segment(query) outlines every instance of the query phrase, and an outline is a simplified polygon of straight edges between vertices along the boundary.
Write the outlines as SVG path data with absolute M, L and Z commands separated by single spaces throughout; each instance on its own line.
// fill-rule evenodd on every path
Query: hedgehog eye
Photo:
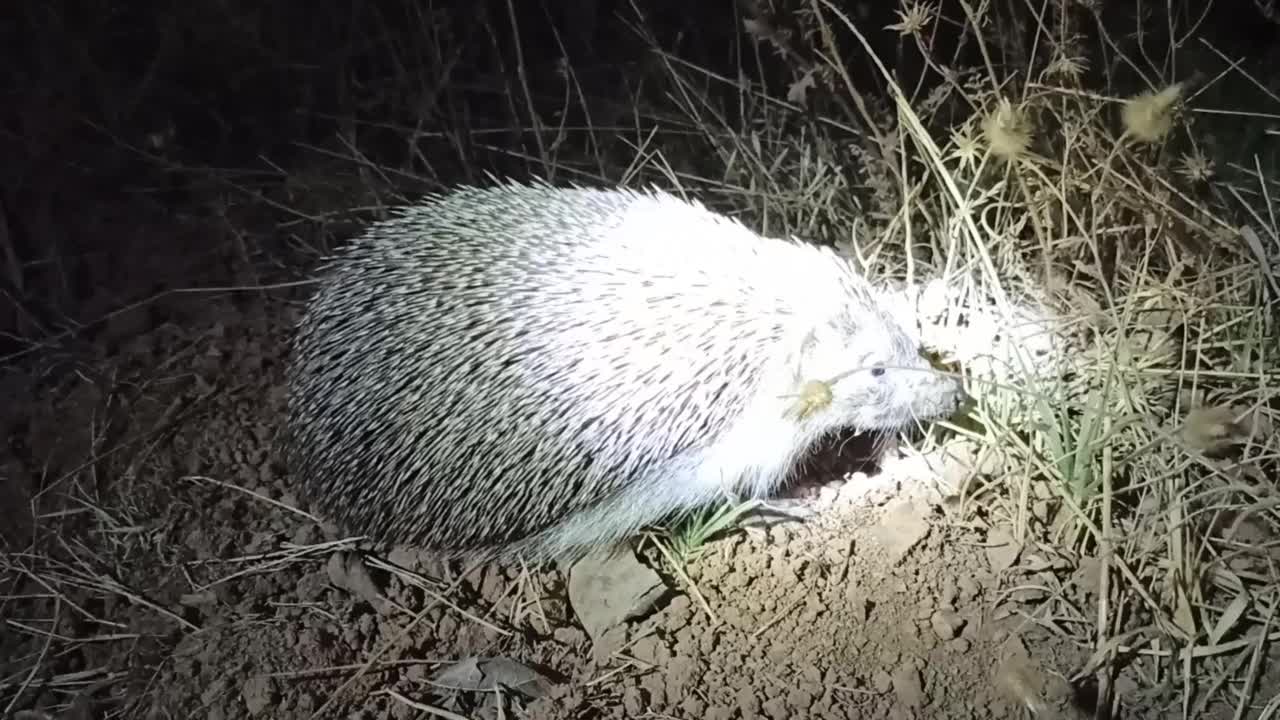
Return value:
M 877 366 L 872 368 L 870 372 L 873 377 L 879 377 L 884 375 L 886 371 L 884 367 Z

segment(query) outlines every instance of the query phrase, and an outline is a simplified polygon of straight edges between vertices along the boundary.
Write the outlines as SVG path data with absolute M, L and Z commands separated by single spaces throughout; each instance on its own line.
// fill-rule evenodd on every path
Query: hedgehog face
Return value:
M 853 371 L 833 383 L 832 420 L 838 424 L 869 430 L 896 430 L 948 416 L 956 411 L 965 397 L 961 386 L 954 378 L 940 373 L 920 353 L 909 357 L 897 356 Z
M 816 379 L 826 382 L 831 394 L 830 403 L 824 411 L 814 414 L 814 420 L 829 429 L 851 427 L 863 430 L 895 430 L 949 416 L 959 408 L 966 396 L 958 380 L 937 370 L 922 354 L 917 340 L 885 313 L 870 311 L 845 316 L 813 334 L 802 364 L 804 380 Z

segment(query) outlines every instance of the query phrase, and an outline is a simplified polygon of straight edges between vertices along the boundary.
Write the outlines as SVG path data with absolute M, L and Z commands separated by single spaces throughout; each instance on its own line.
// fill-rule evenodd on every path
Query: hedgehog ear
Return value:
M 886 318 L 904 330 L 915 341 L 919 341 L 920 329 L 920 322 L 917 311 L 917 288 L 903 283 L 889 282 L 873 286 L 872 295 L 875 305 L 879 307 Z

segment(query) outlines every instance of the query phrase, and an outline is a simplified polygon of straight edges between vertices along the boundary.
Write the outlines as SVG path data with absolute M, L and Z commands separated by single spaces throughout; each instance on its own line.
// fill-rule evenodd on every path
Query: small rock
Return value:
M 242 695 L 247 709 L 252 716 L 261 716 L 278 702 L 278 694 L 275 688 L 273 679 L 266 676 L 256 676 L 246 680 L 242 687 Z
M 639 562 L 633 552 L 610 548 L 602 548 L 586 556 L 573 565 L 569 572 L 568 593 L 571 606 L 589 636 L 596 641 L 611 628 L 648 611 L 665 588 L 660 577 L 651 569 Z
M 952 581 L 948 581 L 945 585 L 940 596 L 940 605 L 947 606 L 954 606 L 955 603 L 959 596 L 959 589 L 956 583 Z
M 914 615 L 914 619 L 919 620 L 930 620 L 936 612 L 930 599 L 926 598 L 918 602 Z
M 647 704 L 645 699 L 643 689 L 636 687 L 626 687 L 623 692 L 622 705 L 628 717 L 638 717 L 644 713 L 647 709 Z
M 645 692 L 650 706 L 655 708 L 666 705 L 675 701 L 667 696 L 666 678 L 656 673 L 650 673 L 639 678 L 640 686 Z
M 909 592 L 910 588 L 905 579 L 896 575 L 888 578 L 884 581 L 884 586 L 887 591 L 897 594 L 905 594 Z
M 951 640 L 958 636 L 965 623 L 964 619 L 954 610 L 949 608 L 945 608 L 937 611 L 931 616 L 930 621 L 935 634 L 942 640 Z
M 312 523 L 305 523 L 296 527 L 291 537 L 291 541 L 294 545 L 303 546 L 307 546 L 319 543 L 322 534 L 318 526 Z
M 807 710 L 812 706 L 815 699 L 813 694 L 803 687 L 796 687 L 789 691 L 787 698 L 787 705 L 793 710 Z
M 793 713 L 791 709 L 783 698 L 772 698 L 763 703 L 762 708 L 766 716 L 772 720 L 791 720 Z
M 998 573 L 1008 569 L 1016 563 L 1022 549 L 1020 545 L 1006 527 L 1001 526 L 993 528 L 988 534 L 985 551 L 989 564 L 994 572 Z
M 673 698 L 683 697 L 687 688 L 691 683 L 696 687 L 698 679 L 701 675 L 701 669 L 696 662 L 686 656 L 674 657 L 667 664 L 667 696 Z
M 638 660 L 647 664 L 654 665 L 658 663 L 659 640 L 656 635 L 649 635 L 636 641 L 631 647 L 631 655 Z
M 412 571 L 416 570 L 418 554 L 416 549 L 409 547 L 397 545 L 391 549 L 387 556 L 387 561 L 392 564 L 404 569 Z
M 903 665 L 893 674 L 892 681 L 893 689 L 899 703 L 904 706 L 913 710 L 917 710 L 924 705 L 926 699 L 924 693 L 919 672 L 916 668 L 910 665 Z
M 608 664 L 611 655 L 626 644 L 626 628 L 621 625 L 615 625 L 603 630 L 599 636 L 593 639 L 591 648 L 592 658 L 595 663 L 602 666 Z
M 227 688 L 227 680 L 224 678 L 219 678 L 211 683 L 201 694 L 201 700 L 203 705 L 208 706 L 212 706 L 225 692 Z
M 584 638 L 584 633 L 576 627 L 558 627 L 553 632 L 553 637 L 557 642 L 570 647 L 576 647 Z
M 759 700 L 752 689 L 744 687 L 738 691 L 736 698 L 739 710 L 744 717 L 749 717 L 757 715 L 761 712 L 761 705 Z
M 693 615 L 693 610 L 691 600 L 685 595 L 679 595 L 672 599 L 670 603 L 667 607 L 668 620 L 666 624 L 668 632 L 674 632 L 682 629 L 687 626 Z
M 381 595 L 364 561 L 358 554 L 340 550 L 330 555 L 326 568 L 330 582 L 335 586 L 347 591 L 368 602 L 376 608 L 380 607 Z
M 954 492 L 963 488 L 974 474 L 978 463 L 976 459 L 977 451 L 976 442 L 961 439 L 953 441 L 947 445 L 944 451 L 942 474 L 942 480 L 945 486 Z
M 878 522 L 870 531 L 872 536 L 887 552 L 891 563 L 897 563 L 921 540 L 928 534 L 929 526 L 926 520 L 929 510 L 924 504 L 912 499 L 892 502 L 880 517 Z
M 705 702 L 696 696 L 691 695 L 684 698 L 681 704 L 681 708 L 687 717 L 702 717 L 707 710 Z

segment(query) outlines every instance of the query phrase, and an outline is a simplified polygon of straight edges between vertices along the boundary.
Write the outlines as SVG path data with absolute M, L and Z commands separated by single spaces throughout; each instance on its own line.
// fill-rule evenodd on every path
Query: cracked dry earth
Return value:
M 0 467 L 8 508 L 38 508 L 39 522 L 20 512 L 7 537 L 39 552 L 10 552 L 2 637 L 6 699 L 25 683 L 21 707 L 59 708 L 62 717 L 197 718 L 376 718 L 453 717 L 613 718 L 1015 718 L 1038 693 L 1042 717 L 1076 717 L 1064 677 L 1083 667 L 1090 652 L 1029 622 L 1012 543 L 971 511 L 962 518 L 932 484 L 917 481 L 929 459 L 898 453 L 881 476 L 824 485 L 818 515 L 807 522 L 749 526 L 714 541 L 686 568 L 697 594 L 665 567 L 651 544 L 641 555 L 667 586 L 647 613 L 590 638 L 568 602 L 565 575 L 555 568 L 444 566 L 411 549 L 364 555 L 309 517 L 275 451 L 286 399 L 281 378 L 299 302 L 259 296 L 190 301 L 184 322 L 148 328 L 112 323 L 95 342 L 96 355 L 45 373 L 38 387 L 27 374 L 4 378 L 4 431 L 11 439 Z M 432 684 L 440 670 L 501 658 L 538 678 L 524 697 L 512 692 L 459 692 Z

